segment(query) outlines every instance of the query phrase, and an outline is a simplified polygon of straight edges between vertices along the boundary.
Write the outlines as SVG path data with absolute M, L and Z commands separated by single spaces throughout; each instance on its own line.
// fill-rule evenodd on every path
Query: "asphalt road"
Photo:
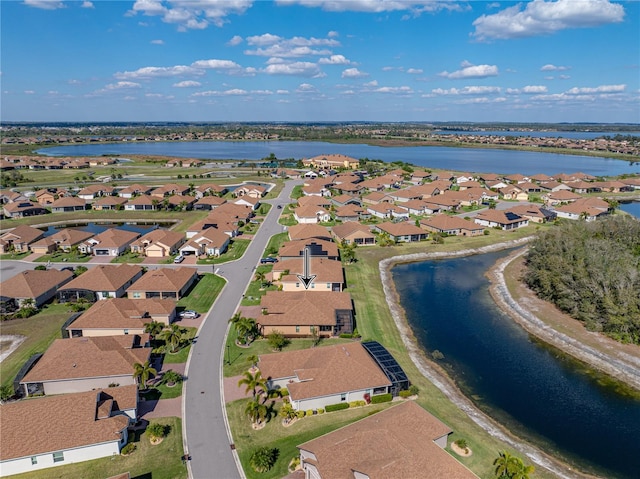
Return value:
M 283 226 L 278 224 L 278 219 L 281 212 L 275 205 L 289 203 L 291 190 L 302 181 L 287 181 L 278 199 L 269 201 L 273 205 L 242 258 L 232 262 L 215 266 L 217 273 L 226 279 L 227 283 L 209 312 L 198 333 L 197 341 L 192 347 L 190 358 L 185 373 L 188 379 L 184 384 L 183 405 L 183 434 L 186 450 L 191 457 L 188 466 L 190 477 L 197 479 L 228 479 L 245 478 L 237 459 L 227 427 L 222 387 L 222 367 L 225 356 L 224 347 L 229 318 L 235 313 L 248 284 L 252 280 L 255 269 L 271 236 L 284 230 Z

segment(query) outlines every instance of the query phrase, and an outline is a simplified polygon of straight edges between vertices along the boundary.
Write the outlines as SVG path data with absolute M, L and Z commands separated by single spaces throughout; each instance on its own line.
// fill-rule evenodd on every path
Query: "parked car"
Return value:
M 277 209 L 282 209 L 282 205 L 280 204 L 278 204 L 277 207 Z
M 199 313 L 195 311 L 191 310 L 184 310 L 179 313 L 180 318 L 193 319 L 199 317 Z
M 180 263 L 184 260 L 184 256 L 181 254 L 174 258 L 174 263 L 176 263 L 176 264 Z
M 275 263 L 278 262 L 278 259 L 273 257 L 264 257 L 266 258 L 261 258 L 260 263 L 263 264 Z

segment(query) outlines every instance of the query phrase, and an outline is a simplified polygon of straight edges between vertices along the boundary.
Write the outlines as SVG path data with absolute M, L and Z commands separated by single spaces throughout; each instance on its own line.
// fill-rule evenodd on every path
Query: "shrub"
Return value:
M 318 414 L 321 415 L 319 414 L 324 414 L 325 410 L 322 408 L 318 408 L 317 411 Z
M 275 330 L 268 334 L 267 339 L 269 345 L 274 349 L 280 352 L 285 346 L 289 344 L 289 340 L 281 333 Z
M 303 411 L 297 411 L 297 413 L 296 414 L 299 419 L 301 419 L 305 417 L 305 412 Z
M 412 396 L 411 392 L 408 390 L 402 390 L 399 392 L 399 396 L 404 399 L 408 398 Z
M 353 334 L 347 333 L 342 333 L 338 336 L 341 338 L 345 339 L 349 339 L 353 338 Z
M 131 442 L 127 444 L 122 448 L 121 453 L 123 455 L 128 455 L 134 452 L 136 448 L 136 444 Z
M 468 445 L 465 439 L 459 439 L 455 441 L 455 444 L 460 448 L 464 450 L 468 449 Z
M 408 390 L 410 391 L 412 395 L 417 395 L 419 392 L 419 388 L 415 385 L 412 384 L 409 388 Z
M 339 403 L 335 404 L 327 405 L 325 409 L 327 413 L 328 412 L 331 412 L 345 409 L 349 408 L 349 404 L 347 403 Z
M 34 270 L 42 271 L 46 271 L 47 269 L 48 268 L 44 265 L 39 265 L 35 267 Z
M 392 401 L 393 397 L 391 393 L 386 393 L 388 394 L 383 394 L 374 396 L 370 399 L 372 404 L 377 404 Z
M 314 411 L 312 410 L 308 410 L 305 412 L 305 416 L 310 416 L 314 415 Z
M 353 401 L 349 402 L 349 407 L 352 408 L 364 406 L 367 404 L 364 400 L 355 400 L 357 401 Z
M 490 230 L 486 229 L 483 232 L 484 235 L 486 236 L 490 234 Z
M 278 458 L 279 452 L 277 448 L 270 448 L 265 446 L 257 449 L 253 452 L 250 458 L 250 464 L 255 471 L 261 473 L 269 471 L 273 466 Z
M 157 438 L 161 438 L 165 437 L 166 433 L 166 429 L 164 425 L 157 423 L 152 423 L 147 426 L 146 430 L 148 434 L 152 437 Z
M 287 388 L 280 388 L 279 390 L 281 397 L 285 398 L 283 397 L 289 396 L 289 392 Z

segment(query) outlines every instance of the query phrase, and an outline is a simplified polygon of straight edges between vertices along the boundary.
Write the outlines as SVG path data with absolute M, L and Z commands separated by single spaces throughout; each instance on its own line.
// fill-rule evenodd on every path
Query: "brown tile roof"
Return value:
M 332 228 L 332 232 L 339 238 L 343 238 L 357 232 L 362 233 L 366 236 L 374 236 L 369 227 L 358 222 L 352 221 L 348 221 L 343 223 L 334 225 Z
M 90 232 L 72 228 L 66 228 L 61 230 L 46 238 L 52 241 L 56 244 L 64 246 L 72 246 L 80 243 L 92 237 L 93 233 Z M 39 241 L 33 246 L 39 245 L 40 241 Z
M 146 195 L 142 195 L 140 196 L 136 196 L 138 197 L 128 199 L 128 200 L 126 204 L 133 205 L 153 205 L 154 201 L 155 200 L 153 199 L 158 200 L 158 198 L 154 198 Z
M 106 206 L 123 205 L 127 203 L 128 199 L 117 196 L 104 196 L 91 203 L 95 206 Z
M 155 270 L 149 270 L 139 279 L 128 288 L 127 291 L 179 291 L 197 275 L 197 269 L 190 267 L 180 267 L 178 268 L 162 268 Z
M 288 389 L 292 400 L 300 400 L 342 393 L 350 391 L 387 386 L 392 384 L 369 354 L 359 342 L 343 344 L 270 354 L 260 355 L 258 365 L 263 377 L 277 379 L 293 377 L 301 381 L 288 384 Z
M 152 244 L 159 244 L 170 247 L 175 245 L 185 238 L 185 235 L 182 233 L 164 229 L 155 229 L 145 234 L 131 243 L 131 246 L 138 246 L 143 247 L 145 243 Z
M 319 246 L 326 252 L 328 257 L 338 257 L 338 247 L 334 242 L 322 240 L 322 239 L 311 238 L 306 240 L 295 240 L 283 243 L 280 248 L 278 255 L 281 257 L 302 256 L 305 246 L 314 244 Z
M 471 221 L 461 218 L 442 214 L 438 214 L 430 218 L 421 220 L 420 223 L 426 226 L 428 226 L 441 231 L 447 231 L 460 229 L 461 230 L 481 230 L 485 228 Z
M 326 291 L 310 292 L 306 291 L 294 292 L 268 291 L 261 299 L 261 307 L 267 310 L 268 314 L 256 318 L 257 322 L 264 326 L 291 325 L 336 325 L 336 310 L 352 310 L 353 308 L 350 294 L 345 292 L 332 292 Z
M 426 235 L 426 232 L 422 229 L 409 222 L 403 222 L 395 223 L 386 222 L 376 225 L 375 227 L 393 236 L 416 235 Z
M 92 238 L 98 242 L 94 248 L 115 247 L 120 247 L 131 242 L 140 236 L 140 234 L 135 232 L 125 230 L 117 228 L 108 228 L 108 229 Z
M 77 393 L 43 397 L 8 403 L 0 406 L 0 460 L 14 459 L 65 450 L 94 444 L 119 440 L 123 429 L 128 426 L 129 420 L 124 414 L 102 419 L 96 419 L 97 405 L 100 401 L 107 401 L 110 397 L 120 410 L 134 408 L 137 404 L 137 389 L 134 385 Z
M 73 272 L 66 270 L 49 269 L 51 270 L 31 270 L 20 273 L 0 283 L 0 295 L 15 298 L 36 298 L 47 291 L 66 283 L 73 278 Z
M 227 200 L 223 198 L 221 198 L 217 196 L 205 196 L 201 198 L 196 202 L 196 205 L 204 205 L 219 206 L 227 202 Z
M 24 377 L 21 383 L 41 382 L 87 378 L 117 376 L 133 374 L 135 363 L 143 363 L 149 359 L 152 348 L 131 348 L 135 339 L 135 335 L 123 335 L 121 336 L 84 337 L 65 339 L 56 339 L 46 351 L 40 359 Z
M 335 283 L 344 283 L 344 276 L 341 261 L 328 259 L 319 257 L 311 257 L 309 264 L 309 274 L 316 275 L 315 282 L 320 283 L 324 283 L 328 282 Z M 296 276 L 304 274 L 303 258 L 283 260 L 275 265 L 272 271 L 277 272 L 289 271 L 289 275 L 279 278 L 283 282 L 301 282 Z
M 485 210 L 478 213 L 476 217 L 478 219 L 484 220 L 497 223 L 503 225 L 518 223 L 528 220 L 524 218 L 515 213 L 511 215 L 507 215 L 510 211 L 506 210 L 502 211 L 498 210 Z
M 137 265 L 123 264 L 117 265 L 100 265 L 90 268 L 85 272 L 67 284 L 63 289 L 81 289 L 95 291 L 116 291 L 142 272 L 142 267 Z
M 293 240 L 315 238 L 325 239 L 329 239 L 331 236 L 329 230 L 325 227 L 318 224 L 298 224 L 288 227 L 289 238 Z
M 65 207 L 69 207 L 86 206 L 86 200 L 76 197 L 66 196 L 58 199 L 53 202 L 50 206 L 53 208 Z
M 322 196 L 303 196 L 298 198 L 297 202 L 300 207 L 302 207 L 310 205 L 318 207 L 324 207 L 328 208 L 330 206 L 331 202 L 330 198 Z
M 371 479 L 403 478 L 408 479 L 477 479 L 476 475 L 469 470 L 433 441 L 449 434 L 452 430 L 412 401 L 406 401 L 400 404 L 298 446 L 302 450 L 312 452 L 316 458 L 315 464 L 323 479 L 342 479 L 353 476 L 355 470 Z
M 357 217 L 366 211 L 363 207 L 357 205 L 351 204 L 347 204 L 336 209 L 335 214 L 336 217 Z
M 151 322 L 153 316 L 170 316 L 176 307 L 176 301 L 156 298 L 148 299 L 111 298 L 96 302 L 66 329 L 133 329 L 144 328 L 145 323 Z
M 1 239 L 10 239 L 16 242 L 21 243 L 29 244 L 35 241 L 44 235 L 44 233 L 42 230 L 32 227 L 28 225 L 20 225 L 5 233 L 0 236 Z

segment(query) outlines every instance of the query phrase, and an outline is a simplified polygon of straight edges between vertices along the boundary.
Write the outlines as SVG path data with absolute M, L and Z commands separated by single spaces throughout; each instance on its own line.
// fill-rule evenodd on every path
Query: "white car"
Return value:
M 180 318 L 193 319 L 199 317 L 199 313 L 195 311 L 191 310 L 184 310 L 179 313 Z
M 175 257 L 173 262 L 176 264 L 180 263 L 184 260 L 184 256 L 181 254 Z

